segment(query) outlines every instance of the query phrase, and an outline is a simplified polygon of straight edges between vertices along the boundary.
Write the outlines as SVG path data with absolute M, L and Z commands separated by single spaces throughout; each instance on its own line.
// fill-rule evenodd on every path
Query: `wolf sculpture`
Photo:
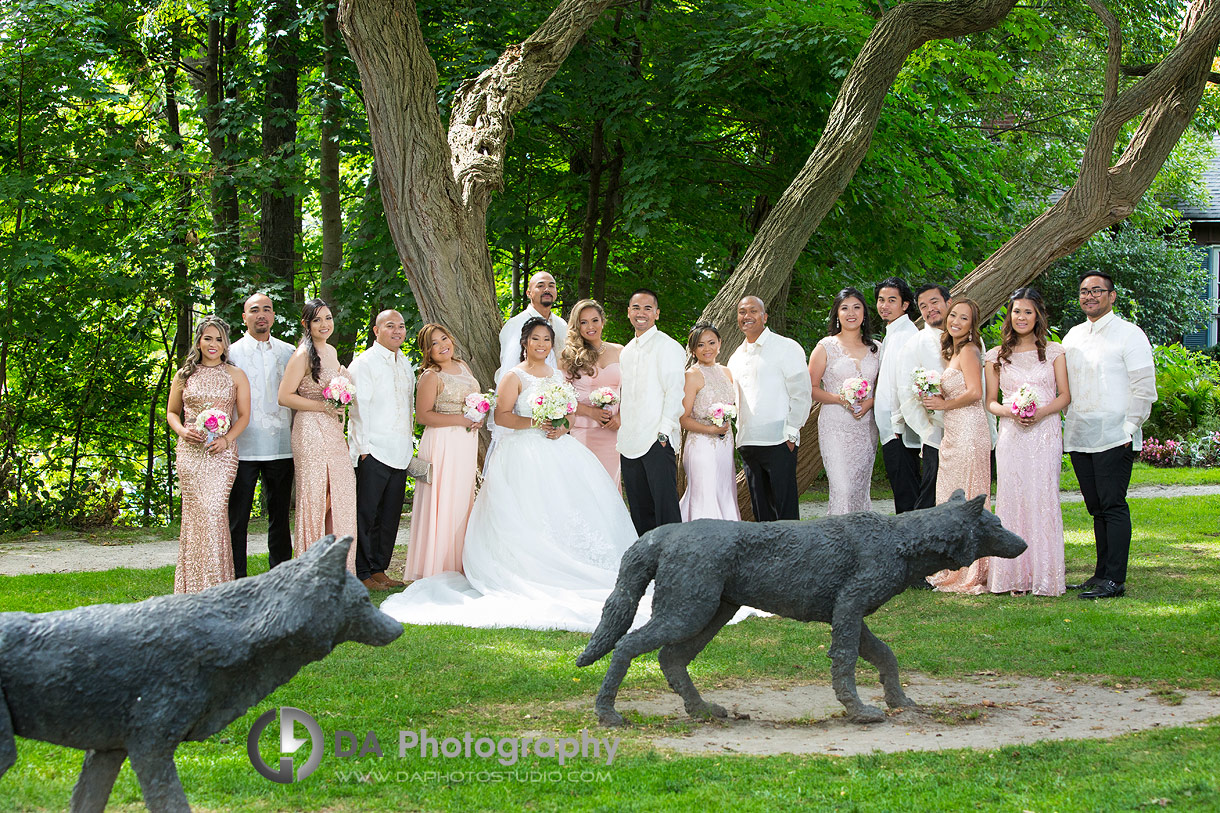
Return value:
M 371 605 L 366 588 L 345 569 L 351 539 L 326 536 L 299 558 L 256 577 L 226 583 L 196 594 L 161 596 L 133 604 L 89 606 L 46 614 L 0 613 L 0 777 L 16 760 L 15 735 L 85 750 L 84 765 L 71 797 L 71 811 L 102 811 L 124 759 L 129 756 L 150 811 L 190 811 L 174 762 L 174 752 L 180 741 L 200 741 L 225 728 L 306 664 L 324 657 L 346 640 L 381 647 L 401 636 L 403 626 Z
M 879 670 L 886 703 L 891 708 L 914 706 L 901 689 L 895 655 L 866 626 L 863 619 L 913 582 L 941 570 L 965 567 L 983 556 L 1016 557 L 1027 548 L 1021 538 L 1003 528 L 999 520 L 985 508 L 982 495 L 967 502 L 959 489 L 947 504 L 894 516 L 858 513 L 813 520 L 756 523 L 704 520 L 662 526 L 645 534 L 623 555 L 615 588 L 604 605 L 601 620 L 576 665 L 586 667 L 613 650 L 611 662 L 594 705 L 602 725 L 622 725 L 623 719 L 614 707 L 618 689 L 634 657 L 659 648 L 658 662 L 671 688 L 682 697 L 687 713 L 696 717 L 727 717 L 726 709 L 703 699 L 691 680 L 686 667 L 743 605 L 801 621 L 819 621 L 831 623 L 832 685 L 850 720 L 862 723 L 884 720 L 884 711 L 860 702 L 855 681 L 856 658 L 863 657 Z M 626 633 L 650 581 L 655 581 L 651 619 L 637 630 Z

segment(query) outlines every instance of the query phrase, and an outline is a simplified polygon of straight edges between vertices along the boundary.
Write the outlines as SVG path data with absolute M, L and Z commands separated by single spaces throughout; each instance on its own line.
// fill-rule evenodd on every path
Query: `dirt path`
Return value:
M 0 543 L 0 576 L 107 570 L 117 568 L 147 569 L 175 565 L 177 557 L 177 540 L 123 543 L 100 543 L 48 535 L 15 542 Z M 1133 499 L 1212 495 L 1220 494 L 1220 485 L 1170 486 L 1153 486 L 1134 487 L 1128 496 Z M 802 519 L 823 516 L 828 508 L 825 502 L 801 503 Z M 409 522 L 404 519 L 397 538 L 396 564 L 404 554 L 409 534 Z M 266 550 L 266 534 L 250 534 L 249 549 L 252 554 Z M 893 500 L 875 500 L 872 506 L 880 513 L 893 513 Z M 1062 492 L 1062 502 L 1080 502 L 1081 498 L 1078 492 Z

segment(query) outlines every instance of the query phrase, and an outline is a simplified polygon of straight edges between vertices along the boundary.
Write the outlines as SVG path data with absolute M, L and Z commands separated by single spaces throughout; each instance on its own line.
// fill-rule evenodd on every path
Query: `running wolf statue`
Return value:
M 150 811 L 190 811 L 174 762 L 174 752 L 180 741 L 200 741 L 218 732 L 296 674 L 303 665 L 324 657 L 345 640 L 381 647 L 402 634 L 402 626 L 370 604 L 366 588 L 345 569 L 351 539 L 326 536 L 299 558 L 256 577 L 226 583 L 192 595 L 159 596 L 135 604 L 90 606 L 46 614 L 0 613 L 0 777 L 16 762 L 15 735 L 85 750 L 84 765 L 71 797 L 71 811 L 103 811 L 124 758 L 130 758 Z
M 868 628 L 863 619 L 913 582 L 941 570 L 962 568 L 985 556 L 1016 557 L 1026 549 L 1023 539 L 1004 529 L 980 496 L 967 501 L 959 489 L 947 504 L 891 517 L 861 512 L 817 520 L 756 523 L 704 520 L 662 526 L 643 535 L 623 556 L 615 588 L 604 605 L 601 620 L 576 665 L 586 667 L 613 650 L 611 662 L 594 705 L 602 725 L 622 725 L 624 720 L 614 707 L 618 689 L 634 657 L 659 648 L 659 664 L 671 688 L 682 697 L 687 713 L 696 717 L 727 717 L 726 709 L 703 699 L 691 681 L 686 667 L 743 605 L 801 621 L 820 621 L 832 624 L 831 683 L 850 720 L 861 723 L 884 720 L 884 711 L 860 702 L 855 681 L 856 658 L 862 657 L 879 669 L 886 704 L 892 708 L 915 706 L 902 690 L 895 655 Z M 627 633 L 648 583 L 655 580 L 651 619 L 637 630 Z

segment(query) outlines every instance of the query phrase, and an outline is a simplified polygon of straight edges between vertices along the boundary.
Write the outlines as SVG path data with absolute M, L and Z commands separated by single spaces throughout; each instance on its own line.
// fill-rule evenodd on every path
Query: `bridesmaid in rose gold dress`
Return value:
M 408 580 L 417 580 L 447 571 L 462 572 L 463 545 L 470 513 L 474 502 L 478 446 L 478 428 L 483 422 L 464 417 L 466 397 L 480 391 L 478 383 L 466 364 L 457 357 L 452 337 L 442 325 L 428 323 L 418 333 L 418 343 L 424 366 L 417 385 L 416 420 L 425 427 L 417 456 L 432 465 L 432 483 L 416 481 L 412 507 L 409 544 L 404 576 Z
M 179 437 L 176 449 L 176 465 L 182 497 L 179 553 L 174 582 L 174 593 L 192 593 L 235 578 L 227 517 L 229 492 L 235 479 L 238 461 L 236 441 L 248 423 L 250 415 L 250 392 L 248 380 L 243 371 L 228 362 L 228 328 L 220 319 L 210 315 L 201 321 L 195 332 L 195 344 L 172 383 L 167 406 L 167 422 Z M 196 416 L 205 409 L 218 409 L 229 417 L 230 429 L 209 441 L 206 433 L 195 427 Z
M 296 512 L 293 544 L 294 556 L 300 556 L 314 542 L 329 533 L 354 538 L 348 556 L 348 570 L 355 572 L 356 498 L 355 476 L 343 428 L 343 412 L 325 400 L 322 393 L 333 378 L 349 374 L 338 362 L 337 352 L 327 343 L 334 330 L 333 316 L 328 305 L 320 298 L 305 302 L 302 320 L 304 337 L 286 367 L 278 392 L 279 404 L 294 410 L 291 440 L 296 474 Z
M 1006 528 L 1024 538 L 1028 549 L 1015 559 L 992 559 L 988 587 L 993 592 L 1031 593 L 1044 596 L 1057 596 L 1065 593 L 1064 535 L 1059 495 L 1062 448 L 1060 413 L 1071 401 L 1064 350 L 1060 344 L 1047 341 L 1047 318 L 1041 295 L 1034 288 L 1021 288 L 1012 295 L 1002 329 L 1002 344 L 987 353 L 987 409 L 1001 420 L 996 450 L 997 470 L 996 513 Z M 1011 408 L 1012 399 L 1022 385 L 1029 385 L 1037 395 L 1035 415 L 1016 417 Z
M 988 415 L 982 404 L 982 342 L 978 330 L 980 312 L 977 304 L 967 298 L 954 301 L 945 322 L 946 330 L 942 342 L 942 354 L 948 362 L 941 379 L 942 394 L 923 399 L 926 408 L 944 411 L 944 435 L 940 449 L 936 494 L 937 505 L 947 501 L 957 489 L 962 489 L 968 499 L 984 494 L 989 507 L 991 484 L 990 460 L 991 440 Z M 986 592 L 990 557 L 983 557 L 965 569 L 940 571 L 927 579 L 940 591 L 978 594 Z
M 602 339 L 605 322 L 604 308 L 596 300 L 586 299 L 577 303 L 570 312 L 566 341 L 559 360 L 560 369 L 576 391 L 578 402 L 577 411 L 571 423 L 571 434 L 583 445 L 595 454 L 615 483 L 620 486 L 620 458 L 616 449 L 617 433 L 620 424 L 618 403 L 605 408 L 593 406 L 588 398 L 593 390 L 608 387 L 619 393 L 622 383 L 619 362 L 622 346 Z
M 686 489 L 679 501 L 682 521 L 702 518 L 740 520 L 737 492 L 732 424 L 729 420 L 717 427 L 708 417 L 714 404 L 736 405 L 736 391 L 730 370 L 716 361 L 721 347 L 721 338 L 717 329 L 708 323 L 694 326 L 688 338 L 687 348 L 695 363 L 686 371 L 683 403 L 684 411 L 679 423 L 686 433 L 682 454 L 682 464 L 686 477 Z

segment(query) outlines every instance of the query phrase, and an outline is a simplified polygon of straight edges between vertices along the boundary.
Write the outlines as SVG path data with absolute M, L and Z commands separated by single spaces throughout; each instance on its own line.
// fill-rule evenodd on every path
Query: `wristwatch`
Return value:
M 665 444 L 669 442 L 669 435 L 662 433 L 658 433 L 657 438 L 660 443 Z

